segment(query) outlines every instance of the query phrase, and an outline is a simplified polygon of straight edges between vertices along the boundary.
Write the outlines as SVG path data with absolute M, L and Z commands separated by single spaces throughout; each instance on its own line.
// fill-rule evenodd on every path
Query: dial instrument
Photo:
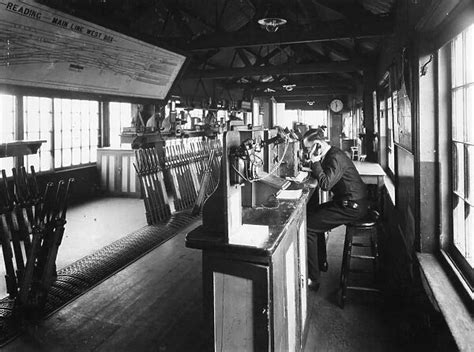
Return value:
M 333 99 L 330 103 L 330 109 L 334 112 L 340 112 L 343 108 L 343 102 L 339 99 Z

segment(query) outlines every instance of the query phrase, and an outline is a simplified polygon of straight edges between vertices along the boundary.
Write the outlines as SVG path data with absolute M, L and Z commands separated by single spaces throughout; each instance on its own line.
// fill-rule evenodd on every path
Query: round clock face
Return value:
M 330 109 L 334 112 L 340 112 L 343 108 L 343 102 L 339 99 L 335 99 L 331 101 L 330 105 Z

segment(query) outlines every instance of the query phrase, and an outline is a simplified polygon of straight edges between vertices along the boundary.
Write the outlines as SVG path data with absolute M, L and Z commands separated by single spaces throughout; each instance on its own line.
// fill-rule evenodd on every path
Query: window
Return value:
M 28 97 L 23 97 L 23 108 L 24 140 L 45 140 L 36 154 L 26 155 L 25 160 L 25 166 L 28 170 L 32 164 L 36 171 L 46 171 L 52 169 L 52 98 Z
M 328 120 L 327 118 L 328 114 L 327 110 L 301 110 L 302 116 L 302 122 L 307 125 L 312 127 L 315 128 L 319 126 L 326 126 L 329 128 Z M 326 128 L 326 136 L 329 135 L 327 134 L 328 130 Z
M 328 127 L 326 130 L 326 135 L 328 135 L 328 131 L 329 127 L 328 122 L 328 114 L 327 110 L 302 110 L 298 109 L 290 110 L 285 109 L 285 103 L 276 103 L 276 113 L 275 124 L 283 128 L 288 127 L 286 128 L 292 129 L 295 122 L 303 123 L 309 127 L 316 128 L 319 126 L 324 125 Z
M 379 134 L 380 132 L 379 141 L 379 157 L 380 163 L 385 169 L 387 166 L 387 160 L 386 149 L 387 145 L 386 136 L 387 128 L 386 113 L 386 103 L 385 99 L 381 99 L 379 103 L 379 110 L 378 114 L 379 118 Z
M 393 117 L 392 96 L 388 96 L 386 101 L 387 111 L 387 150 L 388 166 L 390 171 L 394 174 L 395 166 L 394 136 L 393 123 Z
M 16 100 L 15 96 L 11 95 L 6 95 L 0 94 L 0 143 L 10 142 L 15 140 L 15 122 L 14 124 L 16 113 Z M 0 170 L 4 169 L 9 177 L 12 173 L 11 170 L 14 166 L 14 157 L 8 157 L 6 158 L 0 158 Z
M 55 168 L 60 168 L 96 162 L 97 156 L 99 117 L 99 105 L 98 101 L 63 99 L 54 99 L 54 160 Z
M 124 127 L 130 127 L 132 119 L 132 107 L 130 103 L 111 102 L 109 105 L 110 123 L 110 147 L 118 148 L 125 145 L 123 144 L 121 142 L 120 135 Z M 128 142 L 126 146 L 131 146 Z
M 468 276 L 472 286 L 474 259 L 473 253 L 474 249 L 474 69 L 472 64 L 474 60 L 474 24 L 457 36 L 451 43 L 451 115 L 452 189 L 452 245 L 450 249 L 450 253 L 464 274 Z

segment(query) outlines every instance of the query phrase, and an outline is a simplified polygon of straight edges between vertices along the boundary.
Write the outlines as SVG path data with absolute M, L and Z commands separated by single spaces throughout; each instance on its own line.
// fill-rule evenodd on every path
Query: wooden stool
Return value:
M 377 243 L 377 221 L 379 217 L 379 212 L 370 209 L 369 212 L 365 218 L 359 221 L 352 223 L 346 225 L 346 230 L 340 279 L 340 289 L 339 304 L 341 308 L 344 308 L 344 302 L 346 298 L 346 294 L 347 290 L 357 290 L 362 291 L 381 292 L 377 289 L 372 287 L 352 286 L 348 286 L 347 283 L 350 272 L 365 273 L 371 273 L 371 271 L 367 271 L 355 269 L 351 269 L 351 259 L 356 258 L 362 260 L 369 260 L 373 262 L 373 267 L 374 281 L 376 281 L 377 277 L 378 252 Z M 361 247 L 370 248 L 370 255 L 366 255 L 352 254 L 352 246 L 357 247 Z M 369 239 L 368 243 L 360 242 L 353 242 L 354 237 Z
M 358 160 L 359 158 L 359 151 L 357 146 L 352 146 L 351 149 L 351 159 L 354 160 Z

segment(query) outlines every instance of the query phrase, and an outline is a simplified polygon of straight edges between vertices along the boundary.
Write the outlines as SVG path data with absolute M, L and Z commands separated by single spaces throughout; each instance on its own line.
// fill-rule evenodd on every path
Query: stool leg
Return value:
M 344 308 L 344 304 L 346 296 L 347 285 L 347 281 L 350 268 L 350 264 L 352 241 L 352 229 L 348 228 L 346 231 L 344 246 L 340 277 L 340 289 L 339 304 L 341 308 Z
M 318 262 L 320 271 L 325 272 L 329 271 L 328 270 L 327 254 L 326 233 L 318 233 L 317 237 L 318 245 Z

